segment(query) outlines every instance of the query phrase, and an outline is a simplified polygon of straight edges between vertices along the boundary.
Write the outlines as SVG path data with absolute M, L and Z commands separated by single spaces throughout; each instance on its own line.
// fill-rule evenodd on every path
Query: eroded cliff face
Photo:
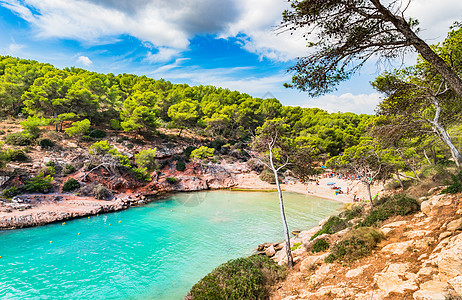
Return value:
M 328 264 L 323 261 L 329 252 L 314 255 L 306 250 L 313 241 L 309 239 L 319 228 L 304 232 L 292 239 L 292 244 L 301 243 L 297 250 L 293 251 L 297 263 L 287 280 L 275 288 L 272 299 L 412 299 L 424 300 L 437 299 L 461 299 L 462 293 L 462 195 L 434 195 L 421 203 L 421 212 L 410 216 L 392 218 L 385 222 L 380 229 L 386 235 L 386 239 L 381 242 L 370 256 L 348 264 L 333 263 Z M 286 261 L 285 251 L 282 249 L 274 254 L 275 260 L 282 264 Z M 338 240 L 347 231 L 343 231 L 329 237 L 332 243 Z

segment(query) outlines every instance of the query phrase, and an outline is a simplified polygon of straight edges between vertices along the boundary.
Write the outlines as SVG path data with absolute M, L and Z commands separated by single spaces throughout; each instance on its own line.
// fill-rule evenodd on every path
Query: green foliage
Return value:
M 371 209 L 369 213 L 364 220 L 357 225 L 361 227 L 364 226 L 378 226 L 381 222 L 390 218 L 394 216 L 399 215 L 403 216 L 419 211 L 420 206 L 415 199 L 410 198 L 403 194 L 398 194 L 391 197 L 383 197 L 378 200 L 375 206 Z
M 167 176 L 166 181 L 171 184 L 176 184 L 178 181 L 178 179 L 174 177 L 168 177 Z
M 201 146 L 200 148 L 196 149 L 191 152 L 190 157 L 191 158 L 194 160 L 202 160 L 207 159 L 213 157 L 215 150 L 214 148 L 210 148 L 205 146 Z
M 195 300 L 224 299 L 267 299 L 269 296 L 269 288 L 286 277 L 286 271 L 284 267 L 278 265 L 269 258 L 265 256 L 254 255 L 247 258 L 241 258 L 229 261 L 218 267 L 195 284 L 188 294 Z
M 312 247 L 312 252 L 316 253 L 327 250 L 330 246 L 328 242 L 324 239 L 319 239 L 315 241 Z
M 132 168 L 131 170 L 139 180 L 144 181 L 151 181 L 152 179 L 150 175 L 150 173 L 147 168 Z
M 109 142 L 105 140 L 103 141 L 95 142 L 95 143 L 91 145 L 89 149 L 89 153 L 93 155 L 103 155 L 108 153 L 113 150 L 115 150 L 113 146 L 108 143 Z
M 2 153 L 1 154 L 4 160 L 9 161 L 11 161 L 24 162 L 29 160 L 29 158 L 25 153 L 23 150 L 17 149 L 8 149 Z
M 75 172 L 76 170 L 76 169 L 73 165 L 69 164 L 66 164 L 63 169 L 63 174 L 67 175 Z
M 268 169 L 264 169 L 262 173 L 259 176 L 260 180 L 264 181 L 271 184 L 276 184 L 274 173 L 270 170 Z
M 345 210 L 341 212 L 339 216 L 347 221 L 349 221 L 360 216 L 363 213 L 364 209 L 363 205 L 358 204 L 356 205 L 355 205 L 349 209 L 345 209 Z
M 112 197 L 112 193 L 108 188 L 101 184 L 97 184 L 93 189 L 93 195 L 96 199 L 101 200 L 106 200 Z
M 90 126 L 90 121 L 87 119 L 83 119 L 85 120 L 74 122 L 72 123 L 72 127 L 65 129 L 65 132 L 71 137 L 80 137 L 82 136 L 89 130 Z
M 38 145 L 43 149 L 45 149 L 52 148 L 55 144 L 52 140 L 47 138 L 43 138 L 38 141 Z
M 140 168 L 144 168 L 151 171 L 153 170 L 157 167 L 156 162 L 156 148 L 152 148 L 154 149 L 147 149 L 143 150 L 136 154 L 135 155 L 135 164 L 139 166 Z
M 103 130 L 93 128 L 88 131 L 88 136 L 92 137 L 90 138 L 100 139 L 105 138 L 107 135 L 105 131 Z
M 75 179 L 74 178 L 70 178 L 63 184 L 62 191 L 65 192 L 69 192 L 78 189 L 80 187 L 80 183 Z
M 459 172 L 459 173 L 455 175 L 451 174 L 452 179 L 452 183 L 446 188 L 441 191 L 441 194 L 454 194 L 462 192 L 462 171 Z
M 116 119 L 111 119 L 110 121 L 110 125 L 111 129 L 116 130 L 121 130 L 122 128 L 120 124 L 120 121 Z
M 366 256 L 370 254 L 375 246 L 384 238 L 383 233 L 376 229 L 371 227 L 362 227 L 351 230 L 353 231 L 346 234 L 344 238 L 343 238 L 333 246 L 331 252 L 328 257 L 324 260 L 329 263 L 337 260 L 349 262 L 359 259 Z
M 291 246 L 291 251 L 293 251 L 297 249 L 301 244 L 302 246 L 302 243 L 300 242 L 298 243 L 294 243 L 292 247 Z
M 344 219 L 341 218 L 337 216 L 332 216 L 323 225 L 321 229 L 312 236 L 311 239 L 312 240 L 318 236 L 324 234 L 332 234 L 342 230 L 348 227 L 348 222 Z
M 14 186 L 8 189 L 4 189 L 2 192 L 2 195 L 7 198 L 13 198 L 15 196 L 20 194 L 21 192 L 21 190 L 17 187 Z
M 53 177 L 49 175 L 45 175 L 44 173 L 39 173 L 38 175 L 32 178 L 26 182 L 22 188 L 24 190 L 28 192 L 39 193 L 46 193 L 51 187 L 51 182 L 53 181 Z
M 191 146 L 187 146 L 183 151 L 183 156 L 185 159 L 185 160 L 189 161 L 189 160 L 191 156 L 192 151 L 198 149 L 195 147 Z
M 48 125 L 51 121 L 49 119 L 41 118 L 33 116 L 29 116 L 26 120 L 20 122 L 21 126 L 23 127 L 23 131 L 22 134 L 27 137 L 33 139 L 37 138 L 40 134 L 41 130 L 40 127 Z
M 186 164 L 184 160 L 177 160 L 175 168 L 176 168 L 176 170 L 181 172 L 185 171 L 186 167 Z
M 7 135 L 4 139 L 6 144 L 18 146 L 26 146 L 32 144 L 32 140 L 30 137 L 24 136 L 21 132 L 18 132 Z

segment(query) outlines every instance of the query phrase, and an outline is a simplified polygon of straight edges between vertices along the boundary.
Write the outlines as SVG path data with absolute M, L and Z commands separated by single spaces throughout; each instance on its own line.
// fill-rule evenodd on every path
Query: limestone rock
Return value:
M 313 270 L 319 263 L 322 263 L 327 256 L 329 254 L 322 254 L 324 255 L 309 256 L 302 261 L 300 267 L 300 271 L 305 273 L 311 271 L 309 270 Z
M 447 237 L 451 236 L 452 234 L 451 232 L 447 231 L 445 232 L 444 232 L 440 234 L 438 239 L 441 240 L 445 239 Z
M 462 222 L 462 218 L 460 218 L 455 220 L 454 220 L 447 224 L 446 230 L 450 231 L 454 231 L 461 228 Z
M 457 294 L 462 296 L 462 276 L 458 276 L 449 280 L 448 282 L 450 285 L 454 290 Z
M 369 265 L 366 265 L 359 267 L 355 269 L 349 270 L 345 275 L 347 278 L 356 277 L 362 274 L 364 270 L 365 269 L 372 265 L 371 264 L 367 264 Z
M 439 245 L 434 249 L 434 251 L 430 257 L 432 263 L 437 265 L 440 272 L 450 277 L 462 276 L 462 234 L 458 235 L 441 241 Z M 436 252 L 438 248 L 442 248 L 440 252 Z M 438 247 L 443 243 L 444 243 L 442 247 Z
M 447 287 L 447 283 L 445 282 L 431 280 L 424 283 L 420 285 L 420 290 L 417 291 L 413 293 L 413 298 L 416 300 L 445 300 L 446 298 L 444 292 L 445 291 Z
M 273 257 L 274 256 L 276 252 L 273 245 L 272 245 L 265 250 L 265 255 L 269 257 Z
M 421 203 L 421 210 L 425 215 L 430 216 L 436 215 L 438 212 L 438 208 L 444 206 L 446 206 L 452 204 L 452 200 L 451 196 L 447 195 L 443 194 L 445 195 L 437 195 L 432 197 L 428 200 Z
M 418 289 L 418 286 L 415 281 L 418 275 L 406 272 L 409 267 L 409 263 L 394 263 L 396 264 L 391 264 L 382 271 L 382 272 L 375 275 L 375 280 L 380 290 L 381 290 L 387 295 L 392 292 L 401 294 L 408 290 L 414 291 Z
M 413 246 L 413 241 L 407 241 L 405 242 L 395 243 L 389 244 L 382 248 L 381 252 L 389 252 L 393 254 L 399 255 L 404 254 L 407 250 L 408 248 Z

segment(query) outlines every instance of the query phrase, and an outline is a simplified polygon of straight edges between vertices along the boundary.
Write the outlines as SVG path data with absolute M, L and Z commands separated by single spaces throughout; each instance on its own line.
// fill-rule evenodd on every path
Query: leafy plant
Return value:
M 29 158 L 25 153 L 23 150 L 17 149 L 7 149 L 6 151 L 2 153 L 3 158 L 7 161 L 11 161 L 24 162 L 29 160 Z
M 154 149 L 147 149 L 143 150 L 136 154 L 135 155 L 135 162 L 140 168 L 144 168 L 148 170 L 154 170 L 156 167 L 156 148 L 152 148 Z
M 176 170 L 181 172 L 185 171 L 186 167 L 186 164 L 184 160 L 178 160 L 176 163 Z
M 313 245 L 311 251 L 315 253 L 316 253 L 327 250 L 329 248 L 329 244 L 326 240 L 321 238 L 321 239 L 316 240 Z
M 269 289 L 277 282 L 286 278 L 286 271 L 285 267 L 279 266 L 269 258 L 265 256 L 254 255 L 246 258 L 241 258 L 229 261 L 218 267 L 193 286 L 188 295 L 197 300 L 222 299 L 267 299 L 269 296 Z
M 94 187 L 93 192 L 94 197 L 99 200 L 105 200 L 111 197 L 112 197 L 112 193 L 108 188 L 101 184 L 99 184 Z
M 174 177 L 168 177 L 167 176 L 166 181 L 171 184 L 176 184 L 178 181 L 178 179 Z
M 452 179 L 452 183 L 446 188 L 441 191 L 441 194 L 454 194 L 462 192 L 462 171 L 459 172 L 459 173 L 455 175 L 451 174 Z
M 44 193 L 48 191 L 50 189 L 52 180 L 54 179 L 50 175 L 46 175 L 43 173 L 39 173 L 38 175 L 32 178 L 26 182 L 22 188 L 24 190 L 28 192 Z
M 72 165 L 70 164 L 66 164 L 63 169 L 63 173 L 66 175 L 70 174 L 75 172 L 76 168 Z
M 80 183 L 75 179 L 73 178 L 69 178 L 64 184 L 62 188 L 63 193 L 64 192 L 69 192 L 78 189 L 80 187 Z
M 332 234 L 347 228 L 348 224 L 346 220 L 341 218 L 337 216 L 333 216 L 329 218 L 327 222 L 323 224 L 322 228 L 311 237 L 311 241 L 312 240 L 318 236 L 324 234 Z
M 47 138 L 43 138 L 38 141 L 38 145 L 42 148 L 44 149 L 51 148 L 56 144 L 52 141 L 53 140 Z
M 24 136 L 21 132 L 17 132 L 15 133 L 10 134 L 6 136 L 5 137 L 5 143 L 10 145 L 21 146 L 26 146 L 32 144 L 32 139 L 29 137 Z
M 201 147 L 192 151 L 190 155 L 190 158 L 197 160 L 201 160 L 206 159 L 213 157 L 215 150 L 214 148 L 210 148 L 205 146 L 201 146 Z
M 89 136 L 92 138 L 99 139 L 105 138 L 107 135 L 105 131 L 98 129 L 97 129 L 94 128 L 89 130 L 88 135 Z
M 372 252 L 372 250 L 384 237 L 382 233 L 378 230 L 374 228 L 370 227 L 362 227 L 351 230 L 352 231 L 345 235 L 345 237 L 338 242 L 333 246 L 330 254 L 326 257 L 325 261 L 330 263 L 336 260 L 350 262 L 368 255 Z
M 20 194 L 21 192 L 21 190 L 17 187 L 14 186 L 8 189 L 3 190 L 2 195 L 7 198 L 13 198 L 15 196 Z
M 132 168 L 131 170 L 139 180 L 144 181 L 151 181 L 152 179 L 148 170 L 146 169 L 148 168 Z

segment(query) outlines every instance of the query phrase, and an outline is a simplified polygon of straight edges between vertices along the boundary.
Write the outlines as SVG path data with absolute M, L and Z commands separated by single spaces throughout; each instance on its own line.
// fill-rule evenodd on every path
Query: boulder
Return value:
M 380 290 L 384 292 L 387 296 L 391 292 L 401 294 L 409 290 L 413 291 L 418 289 L 418 286 L 415 281 L 417 278 L 416 274 L 406 272 L 409 267 L 409 263 L 396 263 L 386 266 L 382 272 L 377 274 L 374 276 L 376 283 Z
M 272 245 L 265 250 L 265 255 L 269 257 L 273 257 L 276 253 L 276 250 L 275 250 L 273 245 Z
M 462 276 L 458 276 L 453 278 L 448 281 L 449 284 L 454 290 L 457 294 L 462 296 Z
M 304 273 L 306 273 L 310 271 L 315 269 L 316 266 L 324 261 L 328 254 L 323 254 L 321 255 L 309 256 L 307 257 L 301 262 L 300 267 L 300 271 Z
M 461 218 L 454 220 L 448 223 L 446 227 L 446 230 L 450 231 L 454 231 L 460 229 L 462 224 L 462 218 Z
M 446 298 L 444 291 L 445 291 L 447 287 L 447 283 L 445 282 L 431 280 L 424 283 L 420 285 L 420 290 L 417 291 L 413 293 L 413 298 L 416 300 L 445 300 Z
M 434 216 L 438 214 L 438 208 L 444 206 L 451 205 L 453 201 L 452 200 L 451 196 L 444 194 L 442 195 L 437 195 L 432 197 L 428 200 L 421 203 L 421 210 L 425 215 L 430 216 Z
M 440 272 L 450 277 L 462 276 L 462 234 L 443 240 L 440 243 L 434 250 L 430 258 L 432 263 L 437 265 Z M 440 248 L 441 252 L 437 252 Z
M 396 243 L 389 244 L 382 248 L 381 252 L 387 252 L 398 255 L 404 254 L 407 250 L 408 248 L 413 246 L 413 241 L 408 241 L 404 242 Z
M 368 265 L 361 266 L 355 269 L 349 270 L 345 275 L 345 277 L 349 278 L 354 277 L 356 277 L 362 274 L 364 270 L 365 269 L 372 265 L 370 264 L 366 264 Z

